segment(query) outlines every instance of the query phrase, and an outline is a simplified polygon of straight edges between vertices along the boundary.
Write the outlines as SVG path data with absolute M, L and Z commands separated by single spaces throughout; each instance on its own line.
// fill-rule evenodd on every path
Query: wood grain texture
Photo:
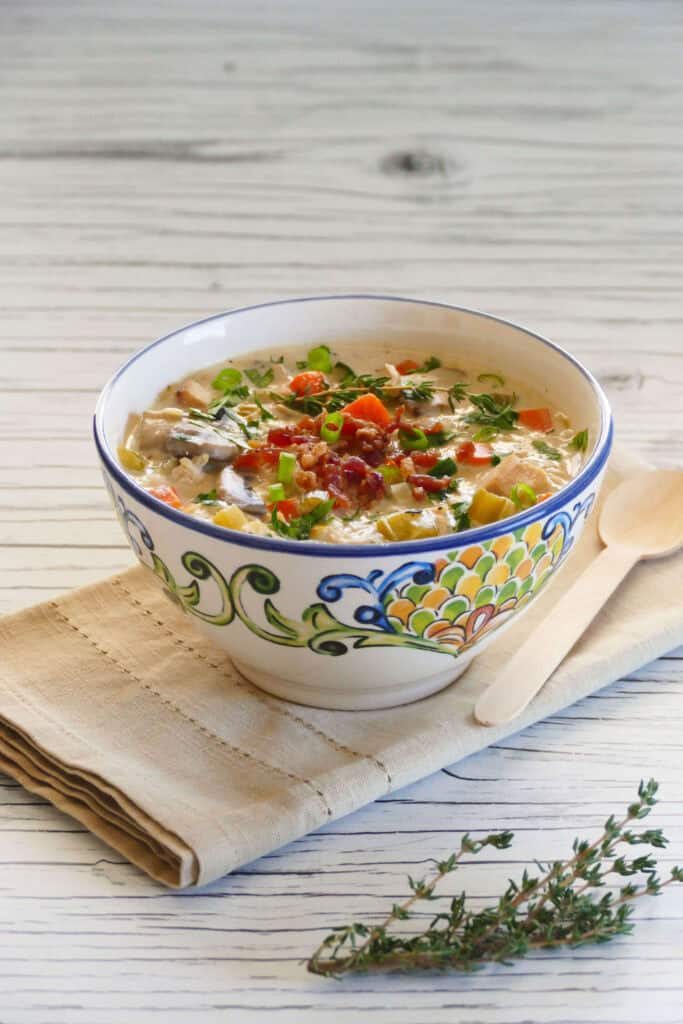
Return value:
M 681 201 L 683 7 L 675 0 L 423 2 L 216 0 L 120 0 L 116 5 L 58 0 L 3 0 L 0 11 L 0 611 L 14 609 L 95 579 L 132 562 L 107 503 L 89 438 L 90 416 L 101 383 L 131 351 L 178 325 L 225 308 L 291 295 L 368 290 L 447 300 L 517 319 L 563 343 L 591 366 L 609 391 L 621 440 L 660 466 L 680 460 L 683 431 L 683 205 Z M 496 896 L 509 873 L 568 849 L 577 828 L 590 831 L 628 799 L 639 777 L 655 773 L 662 783 L 661 822 L 673 840 L 662 861 L 683 860 L 683 651 L 678 651 L 525 733 L 270 855 L 198 893 L 170 894 L 156 887 L 70 819 L 0 777 L 0 1024 L 124 1024 L 151 1019 L 295 1024 L 344 1020 L 404 1023 L 671 1024 L 683 1022 L 683 894 L 671 892 L 639 910 L 636 935 L 608 946 L 543 956 L 471 977 L 358 978 L 341 985 L 308 978 L 299 962 L 333 924 L 379 912 L 405 891 L 405 877 L 455 845 L 464 830 L 514 829 L 519 839 L 512 850 L 468 869 L 466 886 L 480 900 Z

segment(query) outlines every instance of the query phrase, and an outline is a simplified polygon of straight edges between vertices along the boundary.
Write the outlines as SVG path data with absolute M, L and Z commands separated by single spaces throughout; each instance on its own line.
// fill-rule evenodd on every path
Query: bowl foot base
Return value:
M 354 685 L 333 687 L 304 683 L 279 677 L 233 658 L 233 663 L 239 672 L 258 687 L 270 694 L 294 703 L 312 707 L 336 710 L 373 710 L 398 706 L 425 698 L 448 686 L 462 675 L 472 661 L 472 654 L 454 662 L 445 670 L 422 679 L 398 685 L 389 686 L 378 690 L 369 682 L 367 687 L 362 689 Z

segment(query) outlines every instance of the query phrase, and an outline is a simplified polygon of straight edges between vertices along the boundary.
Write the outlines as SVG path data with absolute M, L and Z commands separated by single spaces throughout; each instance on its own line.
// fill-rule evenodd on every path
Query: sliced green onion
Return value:
M 441 459 L 428 471 L 428 475 L 436 477 L 440 477 L 451 476 L 457 473 L 457 465 L 453 459 L 449 457 Z
M 519 483 L 514 485 L 510 493 L 510 498 L 517 507 L 521 509 L 529 508 L 537 503 L 537 494 L 531 487 L 523 483 Z
M 396 466 L 388 464 L 383 464 L 378 467 L 378 470 L 384 478 L 385 483 L 392 484 L 399 482 L 402 478 L 401 470 Z
M 282 483 L 276 483 L 269 486 L 268 491 L 268 503 L 275 504 L 286 499 L 284 487 Z
M 413 427 L 409 428 L 399 428 L 399 442 L 404 450 L 411 451 L 417 451 L 426 450 L 429 446 L 430 442 L 424 431 L 419 428 Z
M 297 461 L 296 457 L 293 453 L 285 452 L 281 452 L 279 456 L 278 469 L 277 473 L 278 481 L 282 484 L 288 484 L 292 482 Z
M 322 345 L 312 349 L 308 352 L 306 364 L 309 369 L 319 371 L 323 373 L 329 373 L 333 370 L 329 346 Z
M 505 385 L 505 379 L 501 375 L 493 373 L 481 373 L 477 378 L 478 381 L 484 383 L 488 380 L 501 387 Z
M 213 388 L 220 391 L 231 391 L 239 385 L 242 379 L 242 375 L 240 371 L 234 368 L 226 367 L 215 378 L 212 383 Z
M 496 428 L 491 426 L 483 426 L 473 436 L 473 441 L 478 442 L 487 442 L 493 439 L 497 434 Z
M 344 418 L 341 412 L 333 412 L 327 414 L 321 426 L 320 434 L 321 439 L 329 443 L 334 443 L 339 440 L 343 426 Z

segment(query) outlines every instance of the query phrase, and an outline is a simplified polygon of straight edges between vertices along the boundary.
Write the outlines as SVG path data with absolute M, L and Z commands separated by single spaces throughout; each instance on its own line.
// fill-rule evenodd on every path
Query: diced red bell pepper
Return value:
M 438 462 L 440 457 L 438 453 L 430 451 L 426 451 L 422 452 L 418 451 L 410 452 L 410 457 L 415 465 L 425 469 L 431 469 Z
M 519 411 L 519 423 L 524 426 L 532 430 L 543 432 L 547 432 L 553 429 L 553 421 L 551 411 L 547 408 L 538 408 L 534 409 L 523 409 Z
M 304 371 L 293 378 L 289 383 L 289 387 L 296 395 L 301 396 L 316 394 L 324 390 L 326 386 L 323 373 L 316 371 Z
M 493 453 L 491 445 L 484 443 L 465 441 L 458 449 L 456 455 L 456 461 L 471 465 L 481 465 L 490 464 Z
M 159 485 L 148 489 L 148 493 L 158 500 L 174 508 L 179 509 L 182 507 L 182 503 L 177 493 L 173 487 L 166 485 Z
M 273 506 L 279 515 L 289 522 L 294 517 L 298 514 L 299 508 L 299 502 L 295 499 L 286 499 L 279 501 Z
M 419 365 L 415 360 L 410 359 L 406 359 L 396 365 L 396 368 L 399 374 L 403 375 L 415 370 L 418 369 Z

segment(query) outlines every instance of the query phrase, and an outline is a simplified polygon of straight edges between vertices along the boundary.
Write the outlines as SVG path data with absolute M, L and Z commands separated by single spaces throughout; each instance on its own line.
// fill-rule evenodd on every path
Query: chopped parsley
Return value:
M 272 367 L 268 367 L 264 370 L 260 370 L 256 368 L 247 369 L 244 371 L 245 375 L 254 386 L 260 388 L 268 387 L 272 382 L 274 378 L 274 372 Z
M 201 493 L 195 496 L 193 500 L 195 503 L 204 504 L 218 504 L 220 500 L 215 488 L 210 491 L 205 493 Z
M 275 532 L 284 537 L 300 540 L 308 539 L 314 526 L 328 519 L 334 504 L 334 499 L 329 499 L 318 504 L 309 511 L 287 522 L 277 514 L 277 510 L 273 509 L 271 516 L 271 526 Z
M 428 471 L 428 475 L 433 476 L 438 478 L 447 476 L 451 476 L 457 473 L 457 464 L 452 458 L 447 457 L 442 459 L 441 459 Z
M 450 506 L 450 512 L 454 528 L 456 532 L 468 529 L 471 525 L 468 511 L 469 505 L 465 502 L 460 502 Z
M 558 449 L 551 446 L 542 440 L 533 440 L 532 444 L 535 449 L 552 461 L 561 461 L 562 457 L 562 453 Z
M 575 434 L 569 443 L 570 447 L 578 452 L 585 452 L 588 444 L 588 430 L 584 429 Z

